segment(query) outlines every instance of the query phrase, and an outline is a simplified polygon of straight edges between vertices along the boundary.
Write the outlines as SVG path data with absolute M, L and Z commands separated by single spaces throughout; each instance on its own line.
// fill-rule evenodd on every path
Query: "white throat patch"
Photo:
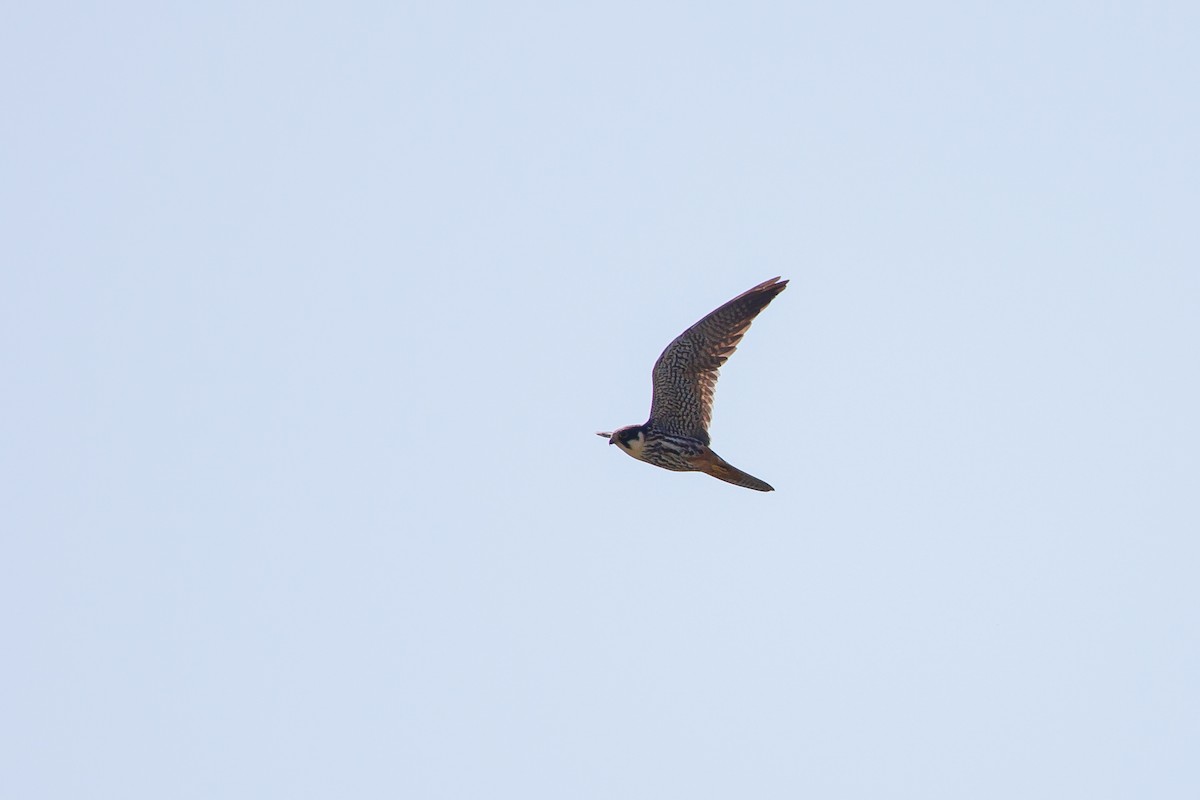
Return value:
M 624 443 L 624 447 L 631 456 L 640 459 L 642 454 L 645 443 L 645 437 L 644 432 L 639 432 L 636 438 Z

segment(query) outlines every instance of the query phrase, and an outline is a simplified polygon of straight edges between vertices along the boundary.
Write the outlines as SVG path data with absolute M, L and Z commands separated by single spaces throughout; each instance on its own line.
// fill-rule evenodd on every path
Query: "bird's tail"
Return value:
M 712 459 L 701 469 L 708 474 L 721 480 L 739 486 L 765 492 L 774 491 L 773 487 L 765 482 L 734 467 L 715 454 L 711 453 Z

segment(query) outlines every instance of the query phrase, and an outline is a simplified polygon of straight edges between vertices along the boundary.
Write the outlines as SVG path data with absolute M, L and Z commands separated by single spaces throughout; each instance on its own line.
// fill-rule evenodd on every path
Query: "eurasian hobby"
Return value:
M 734 351 L 754 319 L 786 286 L 788 281 L 776 277 L 754 287 L 711 312 L 675 339 L 658 358 L 652 373 L 653 393 L 650 417 L 645 424 L 624 427 L 612 432 L 598 433 L 636 459 L 673 471 L 700 471 L 732 484 L 760 491 L 774 491 L 769 484 L 732 466 L 711 450 L 708 431 L 718 370 Z

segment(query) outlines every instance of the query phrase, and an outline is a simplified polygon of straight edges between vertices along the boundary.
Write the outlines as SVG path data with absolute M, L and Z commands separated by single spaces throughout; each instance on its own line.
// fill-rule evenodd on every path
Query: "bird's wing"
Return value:
M 711 418 L 714 393 L 720 367 L 735 350 L 753 320 L 786 286 L 788 281 L 776 277 L 750 289 L 710 313 L 676 338 L 661 354 L 653 369 L 653 397 L 650 418 L 655 427 L 665 432 L 697 438 L 707 444 L 709 440 L 707 431 Z

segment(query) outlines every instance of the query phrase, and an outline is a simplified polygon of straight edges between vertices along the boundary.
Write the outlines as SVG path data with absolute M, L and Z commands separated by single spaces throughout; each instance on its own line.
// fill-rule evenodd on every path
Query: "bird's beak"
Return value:
M 612 444 L 611 438 L 613 433 L 609 432 L 597 432 L 596 435 L 610 439 L 609 444 Z

